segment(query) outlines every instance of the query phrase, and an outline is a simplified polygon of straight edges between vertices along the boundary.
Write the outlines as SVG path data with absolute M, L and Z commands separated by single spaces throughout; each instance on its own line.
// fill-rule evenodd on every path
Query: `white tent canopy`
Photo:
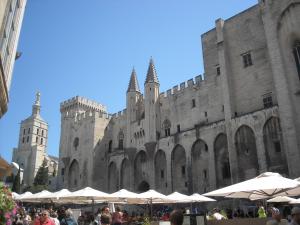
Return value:
M 194 195 L 189 196 L 190 202 L 212 202 L 217 200 L 214 200 L 214 199 L 203 196 L 197 193 L 192 194 Z
M 271 199 L 267 200 L 267 202 L 275 203 L 288 202 L 295 201 L 296 199 L 288 197 L 289 196 L 278 196 L 276 197 L 275 197 Z
M 19 196 L 16 200 L 18 200 L 22 201 L 22 200 L 27 198 L 33 195 L 31 192 L 26 192 L 20 195 Z
M 20 196 L 18 193 L 14 192 L 12 192 L 12 198 L 15 200 L 17 200 Z
M 87 187 L 80 190 L 73 192 L 67 193 L 63 195 L 58 199 L 62 199 L 60 200 L 65 201 L 69 202 L 71 201 L 75 203 L 76 203 L 76 201 L 82 202 L 82 200 L 96 200 L 100 202 L 104 202 L 108 199 L 109 195 L 109 194 L 99 191 L 89 187 Z
M 44 190 L 35 194 L 30 195 L 25 197 L 22 197 L 20 200 L 24 202 L 46 202 L 46 200 L 45 196 L 46 196 L 52 193 L 46 190 Z
M 130 199 L 129 198 L 128 203 L 135 204 L 145 204 L 150 203 L 154 204 L 159 203 L 171 203 L 175 202 L 167 197 L 167 196 L 160 193 L 152 189 L 142 193 L 138 194 L 138 199 Z
M 129 202 L 139 201 L 140 197 L 139 194 L 137 194 L 133 192 L 131 192 L 125 189 L 122 189 L 109 195 L 108 198 L 110 202 Z
M 182 194 L 178 192 L 175 192 L 167 196 L 168 198 L 173 200 L 174 202 L 179 203 L 185 203 L 206 202 L 210 202 L 215 201 L 215 200 L 201 195 L 197 193 L 194 193 L 194 194 L 190 196 Z
M 251 200 L 255 200 L 262 199 L 279 196 L 284 196 L 288 195 L 287 191 L 293 188 L 300 186 L 300 182 L 282 177 L 279 173 L 266 172 L 252 179 L 242 182 L 223 188 L 204 194 L 206 196 L 221 196 L 231 198 L 246 198 Z
M 55 192 L 49 194 L 44 196 L 44 198 L 48 199 L 55 202 L 61 202 L 59 201 L 61 197 L 67 196 L 71 194 L 71 192 L 70 191 L 66 189 L 62 189 L 62 190 Z

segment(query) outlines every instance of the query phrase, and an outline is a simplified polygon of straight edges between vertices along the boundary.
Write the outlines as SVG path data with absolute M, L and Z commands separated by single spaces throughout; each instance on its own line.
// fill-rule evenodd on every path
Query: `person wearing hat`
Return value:
M 266 225 L 288 225 L 288 221 L 286 219 L 282 219 L 281 213 L 280 212 L 278 208 L 272 207 L 271 210 L 272 215 L 272 219 L 268 221 L 267 221 Z
M 290 225 L 300 225 L 300 208 L 298 207 L 294 207 L 291 212 L 292 217 L 292 221 L 291 221 Z

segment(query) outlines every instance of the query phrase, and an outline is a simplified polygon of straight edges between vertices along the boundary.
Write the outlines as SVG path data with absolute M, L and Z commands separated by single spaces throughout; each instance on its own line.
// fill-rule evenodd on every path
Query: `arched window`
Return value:
M 123 149 L 124 145 L 123 147 L 124 139 L 124 134 L 122 130 L 119 132 L 118 138 L 119 142 L 118 148 L 121 149 Z
M 167 119 L 165 119 L 163 123 L 163 128 L 165 132 L 165 136 L 168 137 L 166 136 L 170 136 L 170 134 L 171 122 Z
M 297 70 L 299 79 L 300 79 L 300 41 L 297 41 L 294 46 L 293 48 L 293 52 L 295 60 Z

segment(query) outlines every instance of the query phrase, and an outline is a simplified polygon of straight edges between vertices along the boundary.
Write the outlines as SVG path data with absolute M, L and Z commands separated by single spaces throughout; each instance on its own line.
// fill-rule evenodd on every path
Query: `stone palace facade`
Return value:
M 162 94 L 153 60 L 151 58 L 144 85 L 144 94 L 140 91 L 136 73 L 133 69 L 126 95 L 126 109 L 113 115 L 108 114 L 105 107 L 97 103 L 81 97 L 76 97 L 61 103 L 61 132 L 58 176 L 58 188 L 66 187 L 74 190 L 87 186 L 91 186 L 107 192 L 111 192 L 124 188 L 134 191 L 141 192 L 151 188 L 166 194 L 175 191 L 186 193 L 201 193 L 255 176 L 266 171 L 273 171 L 292 177 L 300 177 L 300 18 L 300 0 L 260 0 L 256 5 L 226 20 L 218 19 L 213 29 L 203 34 L 201 38 L 203 47 L 204 67 L 204 74 L 177 85 Z

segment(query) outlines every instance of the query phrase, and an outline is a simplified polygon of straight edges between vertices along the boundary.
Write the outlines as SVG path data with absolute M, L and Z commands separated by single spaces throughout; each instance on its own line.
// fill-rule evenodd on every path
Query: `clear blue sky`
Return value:
M 200 38 L 201 34 L 213 28 L 217 18 L 228 18 L 256 4 L 258 0 L 206 0 L 90 0 L 86 1 L 62 0 L 28 0 L 18 50 L 24 53 L 16 63 L 10 93 L 9 111 L 0 120 L 0 155 L 10 162 L 13 147 L 17 147 L 20 121 L 31 115 L 31 108 L 37 90 L 41 91 L 42 116 L 49 124 L 49 131 L 48 150 L 49 154 L 58 156 L 60 131 L 60 118 L 59 103 L 78 94 L 97 101 L 107 106 L 109 112 L 113 113 L 122 110 L 126 104 L 126 91 L 132 67 L 136 69 L 140 87 L 143 89 L 149 58 L 153 57 L 160 82 L 161 93 L 181 82 L 203 73 L 202 53 Z

